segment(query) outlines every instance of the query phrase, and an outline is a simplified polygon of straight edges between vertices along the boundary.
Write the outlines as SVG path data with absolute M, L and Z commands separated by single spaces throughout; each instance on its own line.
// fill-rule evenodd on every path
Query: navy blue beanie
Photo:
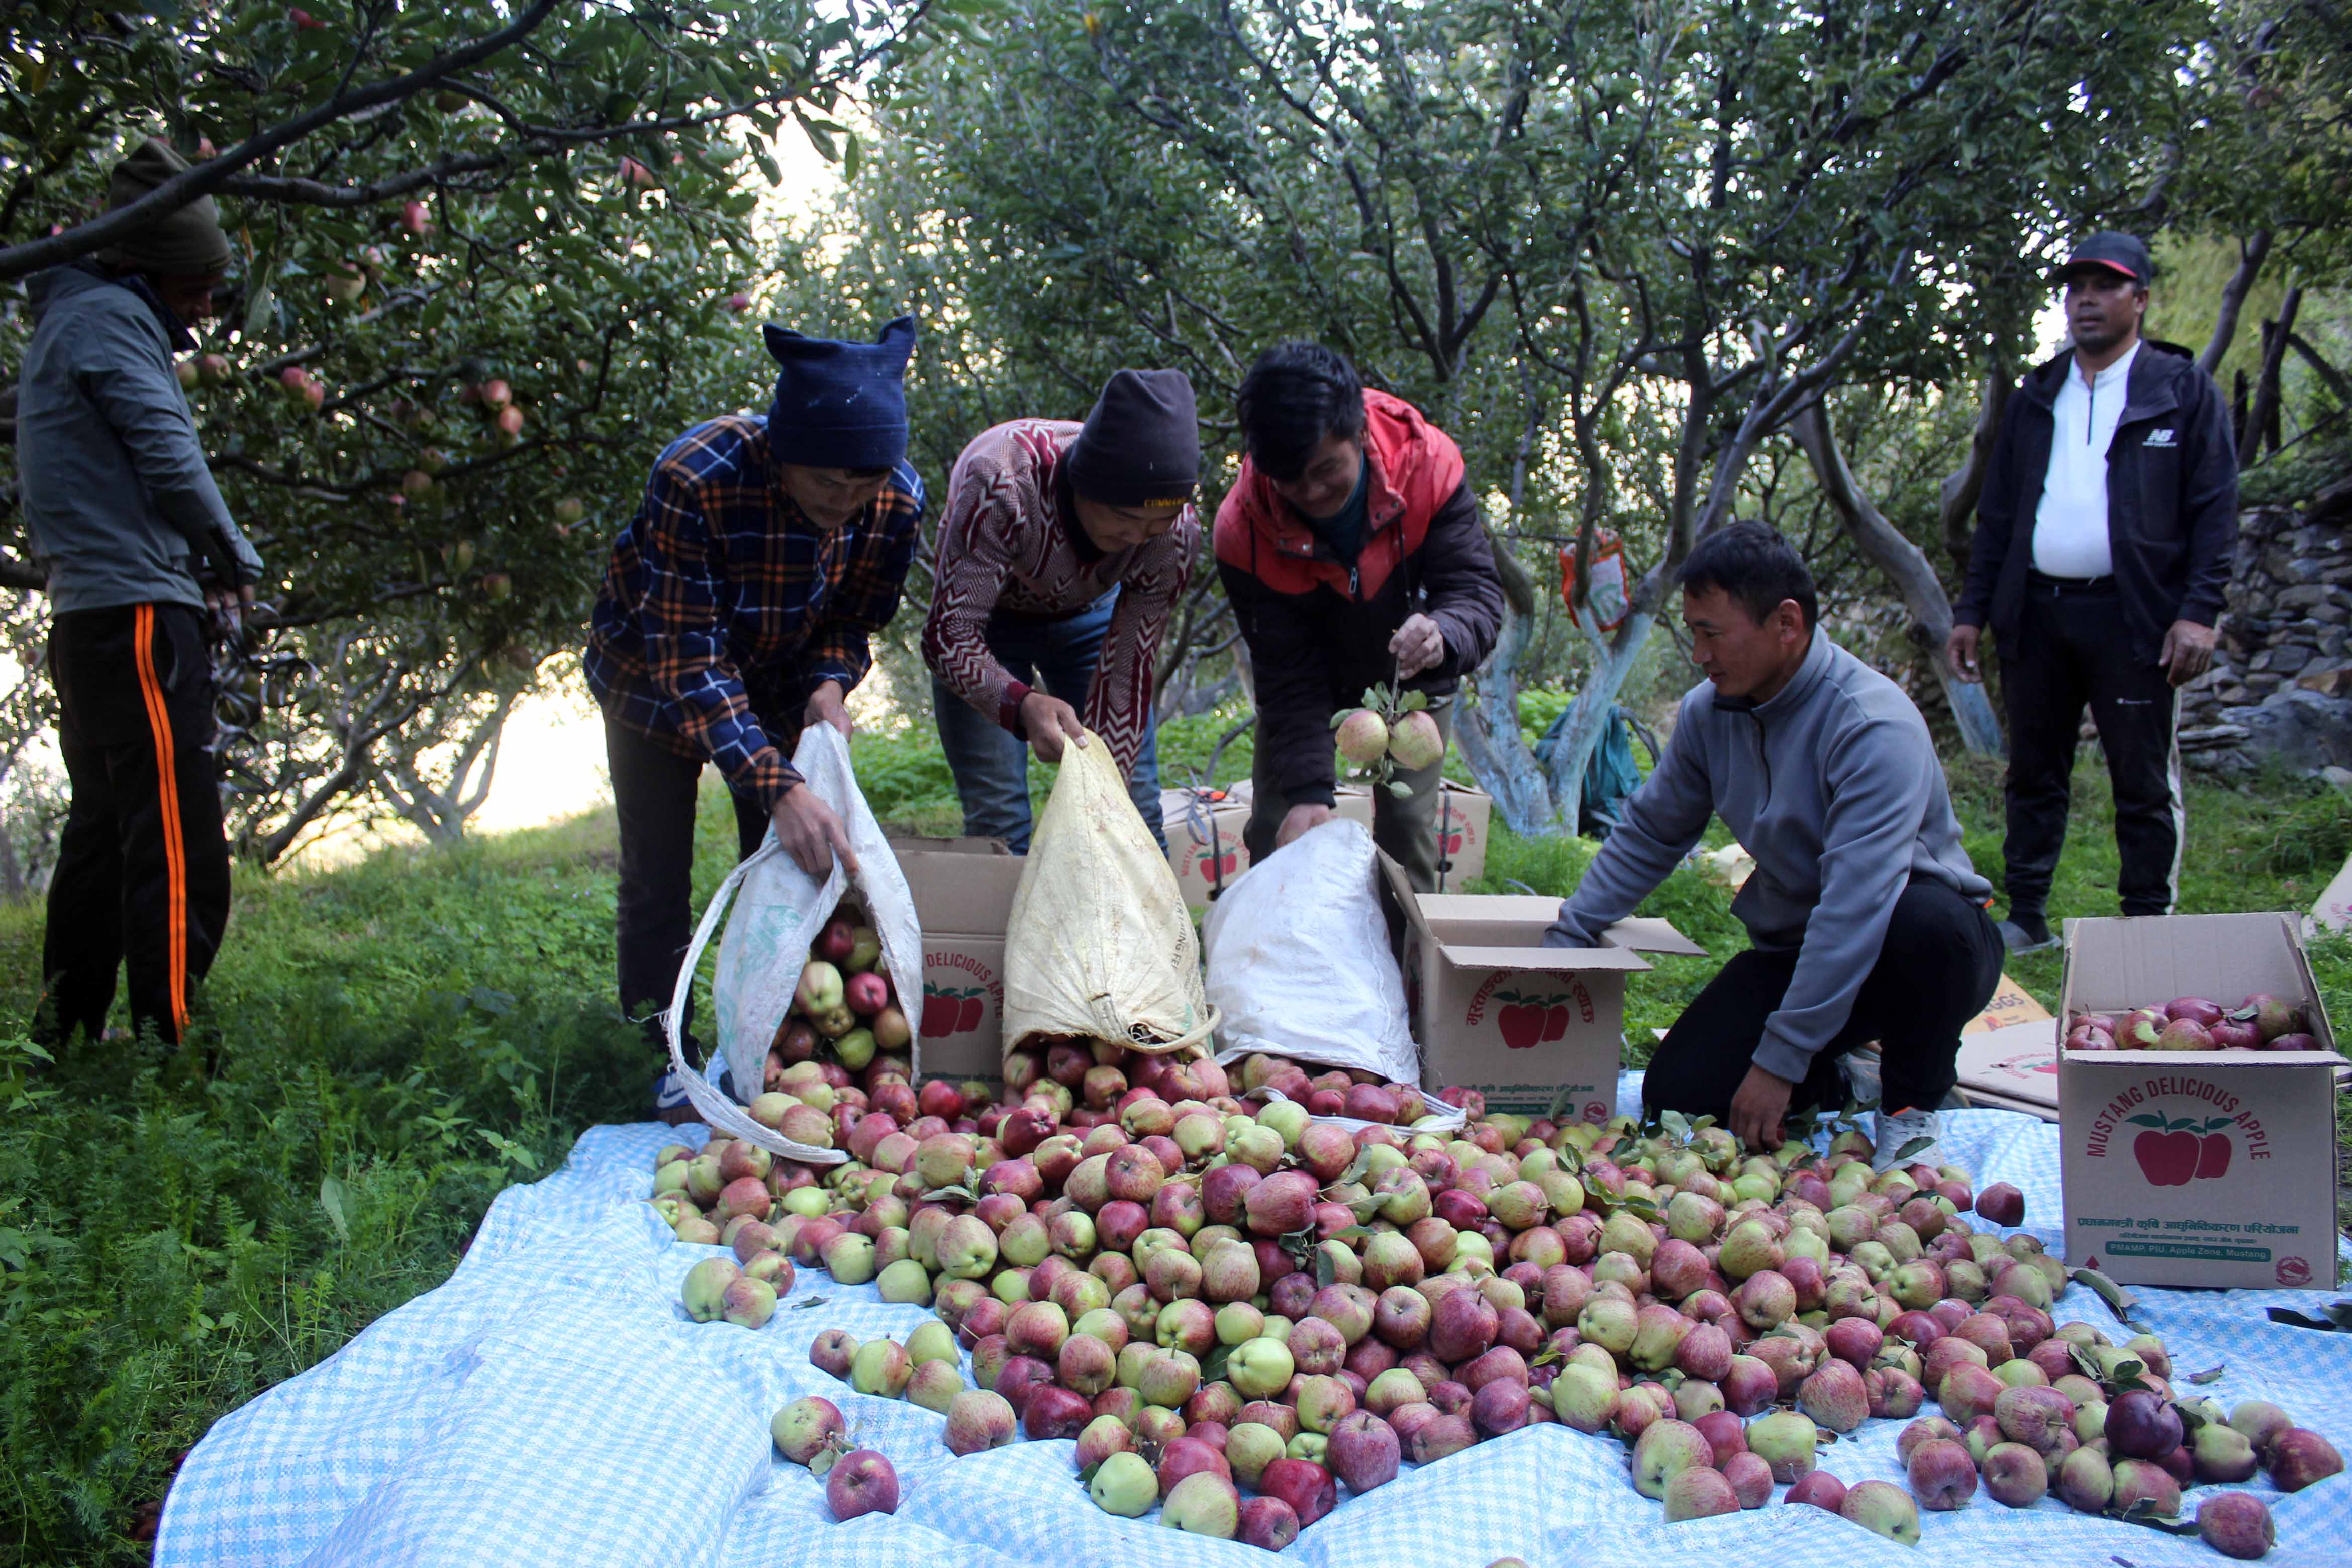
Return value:
M 772 452 L 781 463 L 827 468 L 876 469 L 892 467 L 903 457 L 908 441 L 902 378 L 917 334 L 914 316 L 893 319 L 871 344 L 813 338 L 771 324 L 764 327 L 766 345 L 782 368 L 767 427 Z

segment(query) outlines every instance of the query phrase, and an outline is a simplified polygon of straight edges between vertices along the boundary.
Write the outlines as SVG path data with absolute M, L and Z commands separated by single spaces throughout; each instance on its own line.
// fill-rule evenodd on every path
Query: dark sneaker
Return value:
M 2008 952 L 2014 955 L 2051 950 L 2058 945 L 2058 940 L 2042 918 L 2036 916 L 2019 917 L 2013 914 L 2011 918 L 1997 922 L 1997 929 Z
M 653 1118 L 674 1126 L 701 1121 L 700 1116 L 692 1104 L 683 1081 L 674 1068 L 666 1068 L 654 1086 Z

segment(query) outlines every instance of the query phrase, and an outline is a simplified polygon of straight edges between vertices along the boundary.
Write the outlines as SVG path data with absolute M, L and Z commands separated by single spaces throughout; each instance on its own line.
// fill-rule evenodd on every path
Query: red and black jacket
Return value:
M 1354 563 L 1339 562 L 1248 460 L 1219 509 L 1213 535 L 1220 574 L 1253 660 L 1261 745 L 1267 749 L 1286 805 L 1334 803 L 1336 778 L 1330 717 L 1360 701 L 1365 687 L 1394 679 L 1388 641 L 1408 615 L 1422 610 L 1438 624 L 1446 646 L 1443 662 L 1406 684 L 1436 699 L 1447 696 L 1492 651 L 1503 608 L 1500 579 L 1458 447 L 1412 406 L 1387 394 L 1367 389 L 1364 446 L 1369 470 L 1365 541 Z

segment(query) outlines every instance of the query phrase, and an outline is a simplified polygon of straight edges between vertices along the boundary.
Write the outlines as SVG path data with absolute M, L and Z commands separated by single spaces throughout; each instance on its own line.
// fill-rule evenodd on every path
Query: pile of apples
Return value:
M 2169 1382 L 2170 1360 L 2160 1340 L 2145 1334 L 2118 1348 L 2087 1324 L 2068 1323 L 2025 1349 L 2026 1361 L 2044 1376 L 2011 1375 L 2011 1363 L 1990 1373 L 1956 1367 L 1941 1385 L 1941 1415 L 1913 1421 L 1897 1441 L 1912 1492 L 1931 1511 L 1966 1508 L 1979 1489 L 2006 1507 L 2028 1508 L 2052 1493 L 2078 1511 L 2109 1513 L 2190 1533 L 2233 1559 L 2260 1559 L 2275 1541 L 2267 1504 L 2250 1492 L 2219 1492 L 2200 1500 L 2193 1525 L 2177 1521 L 2184 1486 L 2245 1481 L 2264 1468 L 2276 1489 L 2290 1493 L 2342 1470 L 2342 1458 L 2322 1435 L 2299 1426 L 2274 1403 L 2250 1399 L 2227 1411 L 2210 1398 L 2179 1398 Z M 1832 1508 L 1830 1496 L 1802 1499 Z
M 2161 1345 L 2144 1338 L 2116 1348 L 2085 1325 L 2052 1326 L 2068 1274 L 2032 1237 L 1977 1227 L 2021 1222 L 2023 1195 L 2003 1184 L 1975 1194 L 1967 1171 L 1902 1163 L 1877 1173 L 1859 1129 L 1759 1154 L 1705 1121 L 1595 1125 L 1487 1113 L 1475 1091 L 1439 1090 L 1468 1126 L 1368 1124 L 1349 1131 L 1288 1097 L 1253 1107 L 1234 1088 L 1295 1085 L 1295 1063 L 1244 1062 L 1237 1086 L 1214 1061 L 1147 1057 L 1108 1043 L 1061 1041 L 1007 1057 L 1005 1104 L 944 1082 L 914 1090 L 889 1067 L 835 1091 L 827 1113 L 851 1161 L 825 1171 L 774 1160 L 738 1144 L 664 1153 L 656 1199 L 730 1246 L 688 1306 L 724 1319 L 731 1270 L 777 1277 L 771 1255 L 935 1312 L 904 1344 L 819 1332 L 811 1363 L 871 1396 L 908 1398 L 944 1415 L 943 1442 L 960 1455 L 1029 1439 L 1073 1438 L 1079 1478 L 1104 1510 L 1277 1550 L 1347 1497 L 1531 1424 L 1556 1422 L 1627 1443 L 1633 1486 L 1677 1520 L 1766 1503 L 1779 1484 L 1898 1541 L 1916 1539 L 1917 1507 L 1899 1486 L 1808 1479 L 1822 1436 L 1942 1410 L 1916 1444 L 1954 1441 L 1992 1497 L 2027 1490 L 2021 1444 L 2042 1462 L 2044 1488 L 2136 1519 L 2179 1506 L 2126 1460 L 2189 1481 L 2216 1435 L 2144 1458 L 2108 1426 L 2144 1391 L 2171 1401 Z M 2315 1433 L 2247 1435 L 2282 1487 L 2340 1464 Z M 833 1430 L 817 1400 L 777 1413 L 777 1443 L 789 1455 Z M 2114 1489 L 2068 1490 L 2065 1467 L 2077 1448 L 2108 1460 Z M 2210 1500 L 2215 1543 L 2260 1536 L 2242 1502 Z M 1925 1498 L 1954 1495 L 1949 1452 L 1913 1467 Z
M 789 1068 L 821 1060 L 837 1064 L 851 1073 L 864 1072 L 881 1054 L 904 1052 L 911 1040 L 911 1031 L 882 959 L 879 937 L 862 907 L 845 900 L 823 926 L 812 945 L 790 1008 L 768 1053 L 763 1089 L 779 1090 Z
M 1277 1095 L 1301 1103 L 1312 1118 L 1342 1118 L 1384 1124 L 1412 1126 L 1431 1112 L 1419 1085 L 1382 1080 L 1370 1072 L 1334 1069 L 1310 1074 L 1309 1068 L 1282 1057 L 1260 1053 L 1250 1056 L 1239 1064 L 1237 1079 L 1243 1097 L 1268 1100 Z
M 2248 996 L 2233 1010 L 2206 997 L 2189 996 L 2123 1012 L 2078 1012 L 2069 1016 L 2063 1048 L 2072 1051 L 2100 1051 L 2119 1049 L 2306 1051 L 2320 1048 L 2300 1008 L 2272 994 L 2258 992 Z

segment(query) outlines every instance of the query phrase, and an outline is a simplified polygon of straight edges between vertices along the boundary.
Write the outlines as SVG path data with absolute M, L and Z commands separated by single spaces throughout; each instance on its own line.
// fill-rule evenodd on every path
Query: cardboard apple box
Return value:
M 912 895 L 921 929 L 925 964 L 923 1008 L 917 1040 L 921 1075 L 1002 1083 L 1003 963 L 1010 908 L 1024 861 L 995 838 L 899 838 L 890 841 Z
M 1639 952 L 1701 955 L 1702 951 L 1662 920 L 1627 920 L 1601 933 L 1606 945 L 1596 949 L 1543 948 L 1543 934 L 1559 912 L 1559 900 L 1522 895 L 1416 894 L 1399 865 L 1383 854 L 1381 862 L 1399 940 L 1409 1019 L 1423 1053 L 1423 1083 L 1431 1091 L 1455 1085 L 1479 1090 L 1489 1110 L 1602 1122 L 1615 1113 L 1626 976 L 1651 968 Z
M 1251 863 L 1243 837 L 1252 810 L 1245 786 L 1238 796 L 1221 791 L 1183 788 L 1161 791 L 1161 811 L 1168 858 L 1188 908 L 1199 914 Z
M 1443 893 L 1465 888 L 1483 875 L 1493 801 L 1485 792 L 1447 780 L 1440 783 L 1433 828 L 1440 839 L 1437 891 Z M 1362 823 L 1369 830 L 1372 823 L 1372 785 L 1342 783 L 1336 791 L 1335 811 L 1339 816 Z
M 2128 1284 L 2335 1289 L 2336 1267 L 2335 1073 L 2342 1064 L 2292 914 L 2260 913 L 2067 921 L 2061 1018 L 2202 995 L 2230 1006 L 2250 993 L 2268 992 L 2304 1008 L 2308 1030 L 2324 1048 L 2305 1052 L 2168 1051 L 2063 1052 L 2058 1072 L 2067 1258 Z

